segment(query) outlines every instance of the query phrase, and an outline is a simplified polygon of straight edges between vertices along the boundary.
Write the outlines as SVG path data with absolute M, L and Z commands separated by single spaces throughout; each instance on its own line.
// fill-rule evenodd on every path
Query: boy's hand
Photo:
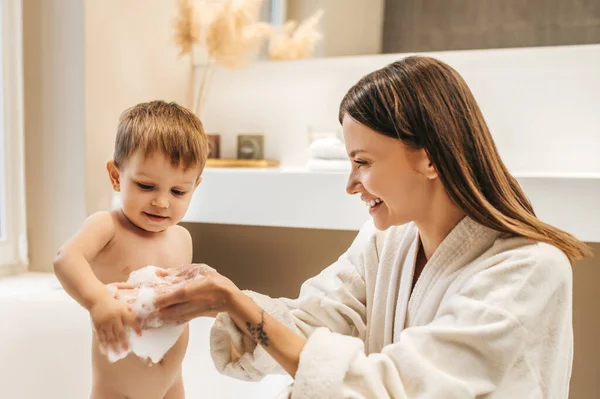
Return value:
M 141 328 L 128 305 L 109 295 L 105 295 L 90 308 L 90 315 L 100 343 L 104 347 L 111 347 L 118 351 L 120 346 L 127 351 L 128 345 L 125 326 L 131 327 L 139 334 L 141 334 Z

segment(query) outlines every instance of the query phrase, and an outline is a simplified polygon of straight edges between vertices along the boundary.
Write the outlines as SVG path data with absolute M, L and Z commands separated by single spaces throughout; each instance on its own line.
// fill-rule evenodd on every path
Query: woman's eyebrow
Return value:
M 357 154 L 362 152 L 366 152 L 365 150 L 361 149 L 356 149 L 352 151 L 349 155 L 351 158 L 353 157 Z

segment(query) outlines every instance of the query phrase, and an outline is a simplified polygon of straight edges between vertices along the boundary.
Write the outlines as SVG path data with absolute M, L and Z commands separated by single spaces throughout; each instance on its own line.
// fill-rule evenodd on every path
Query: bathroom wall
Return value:
M 367 2 L 363 0 L 287 0 L 287 18 L 298 21 L 302 21 L 310 17 L 317 10 L 322 9 L 324 12 L 317 28 L 322 34 L 321 39 L 317 42 L 314 55 L 318 57 L 326 57 L 375 54 L 382 53 L 385 0 L 371 0 Z
M 597 0 L 580 0 L 576 1 L 556 0 L 477 0 L 404 0 L 400 1 L 386 1 L 383 41 L 383 52 L 432 51 L 468 49 L 583 44 L 600 42 L 600 8 Z
M 347 249 L 358 232 L 354 231 L 280 228 L 267 227 L 185 223 L 183 225 L 191 232 L 194 239 L 194 262 L 207 263 L 232 279 L 240 288 L 255 290 L 273 296 L 293 297 L 299 293 L 300 283 L 308 278 L 317 274 L 325 267 L 333 262 Z
M 512 172 L 527 172 L 543 174 L 582 173 L 600 173 L 600 108 L 600 76 L 597 72 L 600 64 L 600 44 L 594 45 L 442 52 L 428 54 L 448 63 L 462 74 L 475 96 L 490 128 L 502 156 Z M 305 161 L 309 127 L 336 130 L 339 103 L 348 88 L 364 75 L 409 54 L 387 54 L 355 57 L 337 57 L 291 62 L 262 62 L 241 70 L 217 70 L 211 75 L 201 115 L 208 131 L 222 133 L 221 148 L 224 157 L 235 156 L 235 134 L 251 132 L 265 134 L 265 156 L 281 160 L 287 166 L 303 165 Z
M 573 317 L 575 340 L 575 354 L 570 396 L 573 399 L 587 399 L 600 398 L 600 382 L 598 378 L 598 370 L 600 370 L 600 348 L 597 344 L 600 333 L 600 312 L 600 299 L 598 287 L 600 283 L 600 243 L 591 243 L 595 256 L 582 261 L 576 262 L 573 268 L 574 284 L 574 302 Z
M 174 43 L 174 22 L 177 14 L 176 1 L 152 0 L 85 0 L 85 106 L 86 162 L 86 207 L 88 214 L 106 208 L 110 205 L 111 190 L 105 168 L 106 163 L 112 156 L 114 140 L 118 118 L 125 109 L 138 103 L 158 99 L 177 102 L 191 108 L 191 61 L 189 57 L 180 57 Z
M 59 246 L 75 231 L 86 216 L 85 187 L 86 183 L 85 118 L 84 35 L 84 5 L 78 1 L 52 0 L 23 0 L 24 109 L 27 230 L 29 245 L 30 270 L 51 270 L 51 262 Z

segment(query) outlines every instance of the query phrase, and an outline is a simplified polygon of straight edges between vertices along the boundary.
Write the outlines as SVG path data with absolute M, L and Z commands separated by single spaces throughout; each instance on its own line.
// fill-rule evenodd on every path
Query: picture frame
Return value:
M 237 159 L 264 159 L 264 136 L 255 134 L 239 134 L 237 137 Z

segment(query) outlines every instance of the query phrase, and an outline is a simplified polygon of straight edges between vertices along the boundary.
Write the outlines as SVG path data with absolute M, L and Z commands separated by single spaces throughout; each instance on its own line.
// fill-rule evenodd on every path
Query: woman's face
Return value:
M 437 175 L 424 150 L 414 150 L 403 144 L 400 140 L 386 136 L 368 128 L 346 115 L 342 123 L 346 149 L 352 162 L 352 168 L 346 189 L 349 194 L 360 194 L 362 200 L 366 203 L 375 225 L 380 230 L 384 230 L 394 225 L 401 225 L 421 218 L 427 210 L 431 199 L 432 181 Z

